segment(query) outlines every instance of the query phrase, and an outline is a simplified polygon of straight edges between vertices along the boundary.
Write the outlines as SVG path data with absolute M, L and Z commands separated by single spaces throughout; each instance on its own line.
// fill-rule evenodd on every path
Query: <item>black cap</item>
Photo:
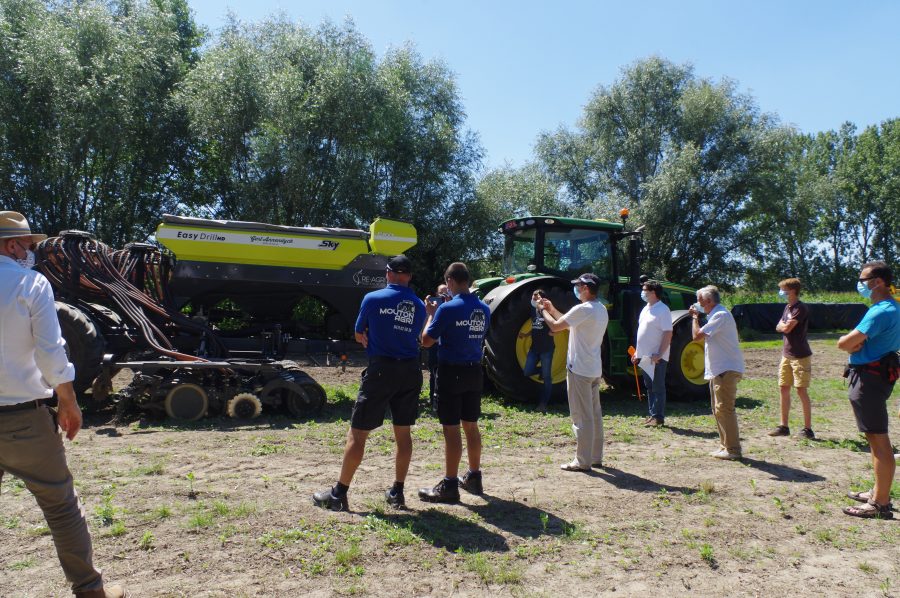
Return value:
M 593 290 L 598 290 L 600 283 L 599 277 L 592 273 L 586 273 L 581 275 L 577 278 L 571 281 L 572 284 L 582 284 L 586 285 Z
M 412 263 L 406 256 L 401 254 L 390 259 L 387 264 L 387 269 L 395 273 L 402 273 L 407 274 L 411 273 L 412 267 Z

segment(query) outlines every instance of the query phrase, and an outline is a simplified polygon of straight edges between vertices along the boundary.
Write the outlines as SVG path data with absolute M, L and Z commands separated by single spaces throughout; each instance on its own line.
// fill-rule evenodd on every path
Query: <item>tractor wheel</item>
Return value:
M 77 307 L 57 301 L 55 305 L 62 335 L 66 343 L 66 353 L 70 362 L 75 366 L 74 390 L 81 399 L 85 391 L 91 388 L 94 379 L 100 374 L 105 346 L 105 340 L 90 317 Z
M 667 399 L 692 401 L 709 399 L 709 390 L 708 381 L 704 379 L 704 341 L 692 341 L 691 320 L 686 319 L 677 324 L 674 331 L 666 377 L 667 389 Z
M 534 288 L 526 287 L 508 297 L 492 312 L 490 325 L 485 340 L 485 371 L 488 378 L 502 395 L 510 399 L 536 401 L 543 385 L 536 376 L 526 377 L 523 372 L 525 361 L 531 342 L 530 335 L 519 339 L 519 333 L 528 333 L 531 329 L 531 309 L 530 300 Z M 555 347 L 552 371 L 555 395 L 565 395 L 566 359 L 568 332 L 554 334 Z M 564 313 L 577 302 L 570 290 L 550 286 L 544 287 L 555 307 Z

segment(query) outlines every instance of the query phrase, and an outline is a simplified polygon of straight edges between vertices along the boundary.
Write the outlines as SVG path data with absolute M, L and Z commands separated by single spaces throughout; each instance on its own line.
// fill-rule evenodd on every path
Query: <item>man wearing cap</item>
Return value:
M 81 428 L 82 418 L 73 387 L 74 367 L 68 361 L 55 309 L 53 292 L 47 278 L 30 268 L 34 265 L 33 245 L 47 238 L 42 234 L 32 234 L 27 220 L 18 212 L 4 211 L 0 213 L 0 382 L 0 477 L 7 472 L 21 479 L 41 508 L 52 536 L 62 568 L 76 596 L 105 598 L 125 596 L 125 592 L 118 586 L 104 588 L 101 572 L 93 566 L 91 538 L 66 460 L 60 427 L 71 441 Z M 58 399 L 57 411 L 50 410 L 47 404 L 55 393 Z
M 423 381 L 419 358 L 419 337 L 426 319 L 425 305 L 409 287 L 412 265 L 405 255 L 399 255 L 388 261 L 386 273 L 387 287 L 367 294 L 363 299 L 355 328 L 355 339 L 366 348 L 370 364 L 362 373 L 358 397 L 353 409 L 340 475 L 334 487 L 315 493 L 312 498 L 317 506 L 337 511 L 348 510 L 347 492 L 354 475 L 362 460 L 367 438 L 371 431 L 382 425 L 387 407 L 390 407 L 397 450 L 395 460 L 395 482 L 385 495 L 388 504 L 398 508 L 405 507 L 404 484 L 411 460 L 412 450 L 411 427 L 418 416 L 418 400 Z
M 599 394 L 599 387 L 603 371 L 601 349 L 609 319 L 605 305 L 598 300 L 599 278 L 590 272 L 572 281 L 574 294 L 581 302 L 562 315 L 546 297 L 540 304 L 545 322 L 552 332 L 570 329 L 567 356 L 567 389 L 569 406 L 577 445 L 575 459 L 560 466 L 564 471 L 589 471 L 593 467 L 602 467 L 603 450 L 604 446 L 602 411 Z
M 450 265 L 445 272 L 445 281 L 453 299 L 439 305 L 427 298 L 428 319 L 422 338 L 422 345 L 429 348 L 439 341 L 436 387 L 438 417 L 443 429 L 445 444 L 445 477 L 433 487 L 419 489 L 419 498 L 427 502 L 454 503 L 460 501 L 459 487 L 473 494 L 483 494 L 482 475 L 480 468 L 482 447 L 480 431 L 477 423 L 481 413 L 482 373 L 482 345 L 490 320 L 490 308 L 470 291 L 470 273 L 465 263 L 457 262 Z M 462 479 L 457 478 L 462 454 L 462 441 L 460 426 L 465 434 L 468 463 L 468 469 Z

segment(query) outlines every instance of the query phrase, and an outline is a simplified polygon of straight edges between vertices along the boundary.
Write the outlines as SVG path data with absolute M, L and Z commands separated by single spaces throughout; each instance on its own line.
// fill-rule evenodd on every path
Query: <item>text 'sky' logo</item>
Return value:
M 337 249 L 340 243 L 335 241 L 327 240 L 323 240 L 318 246 L 320 249 L 331 250 L 333 251 Z

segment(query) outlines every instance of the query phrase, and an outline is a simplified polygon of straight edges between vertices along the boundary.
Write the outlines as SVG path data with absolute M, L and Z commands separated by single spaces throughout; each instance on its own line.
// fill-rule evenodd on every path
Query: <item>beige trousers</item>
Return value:
M 577 444 L 576 453 L 576 459 L 580 468 L 589 469 L 592 465 L 602 463 L 604 442 L 602 411 L 599 395 L 599 386 L 601 378 L 585 377 L 567 370 L 567 380 L 568 402 Z
M 734 455 L 741 455 L 741 450 L 738 422 L 735 407 L 738 382 L 743 378 L 741 373 L 730 371 L 726 371 L 710 380 L 711 407 L 716 421 L 720 438 L 721 447 Z
M 4 471 L 21 479 L 42 510 L 53 539 L 61 566 L 74 592 L 103 588 L 101 572 L 94 567 L 92 561 L 92 545 L 83 510 L 73 484 L 73 479 L 67 465 L 62 439 L 54 417 L 45 405 L 35 409 L 0 413 L 0 477 Z

